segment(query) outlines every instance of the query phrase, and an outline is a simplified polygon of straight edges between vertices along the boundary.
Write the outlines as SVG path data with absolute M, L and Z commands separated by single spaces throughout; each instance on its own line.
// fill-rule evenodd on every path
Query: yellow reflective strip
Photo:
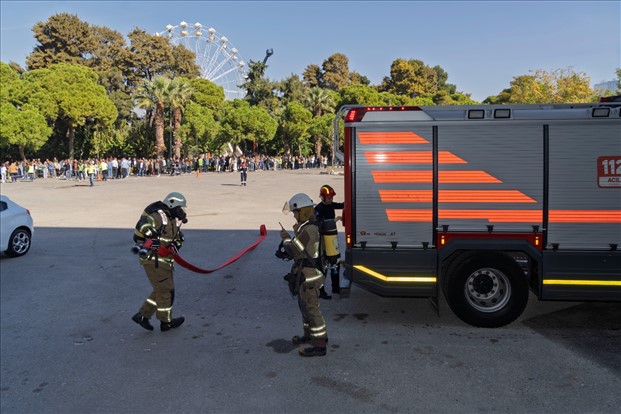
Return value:
M 157 304 L 154 300 L 148 299 L 146 301 L 151 304 L 155 306 L 157 306 Z
M 172 308 L 173 307 L 169 307 L 167 308 L 157 308 L 158 311 L 163 312 L 169 312 Z
M 326 325 L 325 324 L 323 325 L 318 327 L 312 328 L 309 329 L 312 331 L 321 331 L 326 329 Z
M 609 281 L 605 280 L 580 280 L 558 279 L 544 279 L 543 282 L 544 285 L 576 285 L 599 286 L 621 286 L 621 281 L 617 280 L 613 280 Z
M 430 276 L 428 277 L 422 276 L 386 276 L 382 274 L 372 270 L 364 266 L 356 265 L 353 267 L 369 275 L 381 280 L 388 282 L 404 282 L 427 283 L 436 283 L 438 278 Z

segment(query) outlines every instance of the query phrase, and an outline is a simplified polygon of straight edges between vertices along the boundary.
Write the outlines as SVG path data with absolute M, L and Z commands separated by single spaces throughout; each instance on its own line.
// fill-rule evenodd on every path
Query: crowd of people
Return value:
M 329 165 L 327 156 L 315 157 L 291 156 L 287 154 L 278 156 L 258 155 L 246 156 L 226 153 L 221 155 L 206 153 L 198 156 L 175 159 L 171 158 L 111 157 L 98 159 L 94 158 L 84 159 L 47 159 L 43 161 L 36 159 L 20 161 L 6 161 L 1 164 L 1 183 L 34 180 L 40 178 L 62 178 L 68 180 L 85 180 L 97 177 L 102 180 L 115 179 L 123 179 L 129 176 L 159 176 L 163 174 L 178 175 L 191 173 L 224 172 L 281 170 L 286 169 L 325 168 Z

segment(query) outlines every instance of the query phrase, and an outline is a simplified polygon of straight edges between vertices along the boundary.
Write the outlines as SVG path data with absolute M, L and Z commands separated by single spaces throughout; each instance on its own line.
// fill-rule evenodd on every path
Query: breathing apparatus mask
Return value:
M 170 209 L 170 213 L 172 218 L 176 218 L 184 224 L 188 222 L 187 218 L 187 214 L 182 206 L 177 206 L 175 207 Z

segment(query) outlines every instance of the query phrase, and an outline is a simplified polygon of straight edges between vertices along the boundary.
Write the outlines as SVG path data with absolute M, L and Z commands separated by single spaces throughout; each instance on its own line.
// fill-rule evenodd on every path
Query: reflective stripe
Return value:
M 292 246 L 299 252 L 303 252 L 304 250 L 304 246 L 298 238 L 297 237 L 292 240 Z
M 145 301 L 147 302 L 154 306 L 157 306 L 157 303 L 153 300 L 149 298 Z
M 307 282 L 311 282 L 315 281 L 319 279 L 324 276 L 321 274 L 318 275 L 313 277 L 305 277 L 305 283 Z
M 321 338 L 326 336 L 327 332 L 326 326 L 325 324 L 319 327 L 311 328 L 310 329 L 309 335 L 313 338 Z

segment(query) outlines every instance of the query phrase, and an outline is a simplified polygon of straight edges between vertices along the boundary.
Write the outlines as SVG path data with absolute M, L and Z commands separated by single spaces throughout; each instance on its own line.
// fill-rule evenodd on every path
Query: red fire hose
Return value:
M 224 263 L 218 267 L 213 269 L 203 269 L 195 266 L 183 259 L 177 252 L 172 254 L 176 263 L 185 268 L 196 273 L 204 274 L 208 274 L 214 272 L 227 266 L 238 260 L 240 258 L 245 254 L 250 251 L 257 247 L 265 238 L 267 234 L 266 226 L 262 224 L 259 229 L 260 235 L 258 239 L 254 243 L 238 253 L 234 256 L 229 259 Z

